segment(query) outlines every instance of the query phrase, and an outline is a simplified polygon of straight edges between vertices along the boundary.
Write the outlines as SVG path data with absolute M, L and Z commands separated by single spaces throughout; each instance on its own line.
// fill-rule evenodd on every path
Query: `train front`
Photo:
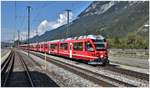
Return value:
M 96 58 L 97 56 L 97 58 L 90 61 L 89 64 L 98 64 L 105 65 L 109 63 L 108 54 L 108 44 L 106 40 L 107 39 L 99 39 L 95 38 L 97 39 L 92 39 L 92 42 L 94 46 L 95 50 L 94 49 L 95 53 L 94 51 Z

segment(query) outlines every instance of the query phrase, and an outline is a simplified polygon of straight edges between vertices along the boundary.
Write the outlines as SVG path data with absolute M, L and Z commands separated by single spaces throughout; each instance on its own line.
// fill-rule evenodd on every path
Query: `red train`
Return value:
M 106 65 L 104 64 L 109 63 L 108 57 L 108 53 L 107 48 L 108 48 L 108 44 L 106 40 L 103 36 L 99 35 L 88 35 L 84 36 L 70 38 L 57 40 L 55 40 L 46 42 L 34 43 L 30 44 L 30 45 L 29 49 L 33 51 L 41 52 L 45 52 L 49 54 L 52 54 L 67 57 L 74 59 L 78 59 L 89 62 L 87 63 L 90 64 L 99 64 Z M 27 45 L 20 45 L 20 47 L 24 49 L 28 49 Z

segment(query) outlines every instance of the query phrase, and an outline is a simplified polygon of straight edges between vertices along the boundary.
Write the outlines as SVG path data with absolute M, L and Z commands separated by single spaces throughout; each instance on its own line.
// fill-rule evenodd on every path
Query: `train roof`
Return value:
M 52 43 L 59 42 L 66 42 L 64 41 L 68 42 L 67 41 L 75 40 L 88 39 L 94 39 L 95 40 L 96 39 L 101 40 L 106 39 L 101 35 L 83 35 L 85 36 L 73 37 L 72 37 L 64 39 L 59 39 L 45 42 L 41 42 L 38 44 L 42 44 L 50 42 Z M 30 45 L 34 44 L 32 45 L 36 44 L 35 45 L 38 43 L 33 43 Z M 25 45 L 27 45 L 26 43 Z
M 73 37 L 72 37 L 65 39 L 60 39 L 60 42 L 69 41 L 70 40 L 74 40 L 87 39 L 94 39 L 103 40 L 105 38 L 103 36 L 99 35 L 84 35 L 86 36 Z
M 61 39 L 49 41 L 47 42 L 53 42 L 51 43 L 56 42 L 61 42 L 73 40 L 87 39 L 96 39 L 103 40 L 105 38 L 101 35 L 83 35 L 85 36 L 74 37 L 70 37 L 65 39 Z
M 101 35 L 88 35 L 87 38 L 96 39 L 104 40 L 103 39 L 105 38 Z

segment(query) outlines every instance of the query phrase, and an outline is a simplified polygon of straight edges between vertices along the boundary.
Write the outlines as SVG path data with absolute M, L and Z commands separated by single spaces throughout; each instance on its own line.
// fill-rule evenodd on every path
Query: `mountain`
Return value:
M 66 36 L 67 30 L 67 26 L 65 25 L 62 26 L 53 30 L 45 32 L 43 35 L 34 37 L 31 39 L 29 40 L 32 42 L 36 42 L 37 37 L 38 38 L 38 41 L 47 41 L 57 39 L 62 39 L 62 38 L 78 36 L 88 34 L 100 34 L 109 39 L 110 38 L 117 38 L 115 37 L 123 38 L 128 37 L 126 36 L 130 33 L 134 33 L 141 36 L 147 40 L 148 40 L 149 32 L 148 28 L 147 28 L 143 25 L 150 24 L 148 23 L 149 17 L 149 2 L 147 1 L 93 1 L 87 8 L 78 15 L 77 19 L 72 22 L 71 23 L 68 28 L 68 36 Z

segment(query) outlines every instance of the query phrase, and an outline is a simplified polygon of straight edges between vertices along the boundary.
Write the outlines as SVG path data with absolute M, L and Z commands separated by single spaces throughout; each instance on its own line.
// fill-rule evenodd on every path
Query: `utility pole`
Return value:
M 38 43 L 38 29 L 36 29 L 36 35 L 37 39 L 36 37 L 36 43 Z
M 18 31 L 18 45 L 19 47 L 20 37 L 20 31 L 18 29 L 17 33 Z
M 70 37 L 68 36 L 69 34 L 69 12 L 72 11 L 68 9 L 64 10 L 67 12 L 67 28 L 66 37 Z
M 29 51 L 30 46 L 29 45 L 30 41 L 29 43 L 30 33 L 30 11 L 31 7 L 29 6 L 27 6 L 28 16 L 28 57 L 30 52 Z
M 14 13 L 15 17 L 14 15 L 15 23 L 14 27 L 15 26 L 14 39 L 14 46 L 16 46 L 15 41 L 15 33 L 17 29 L 16 28 L 16 17 L 17 19 L 16 12 L 16 0 L 15 2 L 15 15 Z
M 22 44 L 22 37 L 20 35 L 20 44 Z
M 13 33 L 13 41 L 12 39 L 13 43 L 13 46 L 15 46 L 15 30 Z

